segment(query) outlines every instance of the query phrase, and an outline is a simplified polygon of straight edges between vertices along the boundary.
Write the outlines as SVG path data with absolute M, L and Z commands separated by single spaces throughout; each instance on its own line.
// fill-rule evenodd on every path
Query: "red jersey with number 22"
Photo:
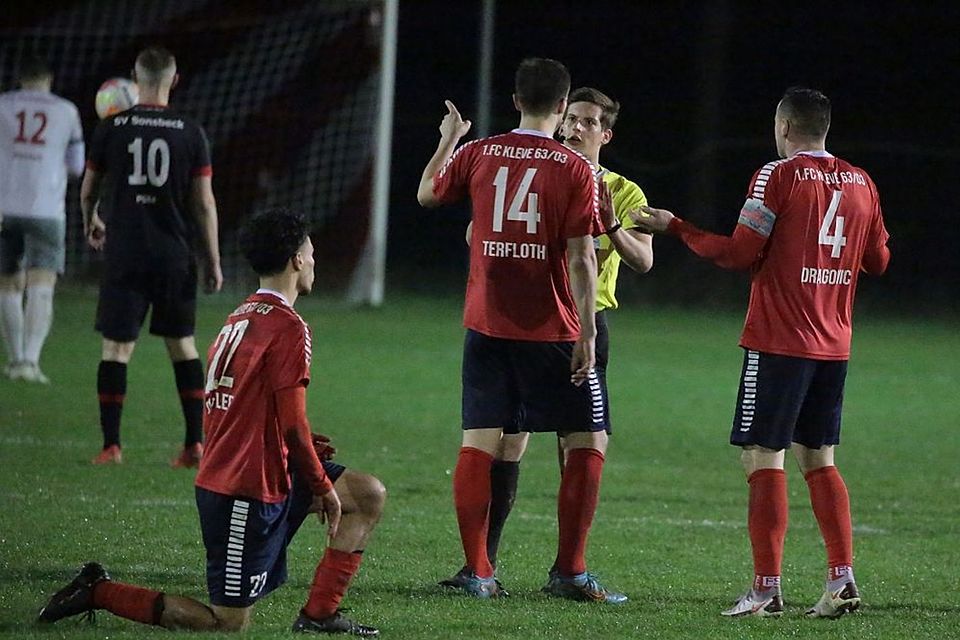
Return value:
M 876 187 L 866 172 L 826 152 L 801 152 L 787 159 L 769 163 L 758 171 L 751 182 L 739 222 L 769 238 L 753 270 L 749 305 L 740 345 L 749 349 L 783 355 L 823 360 L 844 360 L 849 358 L 852 329 L 852 309 L 859 273 L 866 259 L 868 263 L 883 251 L 889 236 L 884 226 Z
M 283 389 L 308 384 L 312 345 L 310 329 L 296 311 L 277 295 L 259 292 L 250 296 L 230 315 L 208 352 L 207 376 L 203 422 L 205 437 L 205 448 L 195 485 L 225 495 L 250 498 L 269 503 L 282 502 L 289 492 L 288 467 L 288 449 L 278 421 L 274 392 Z
M 517 129 L 509 133 L 473 141 L 459 147 L 433 181 L 434 195 L 443 203 L 453 203 L 469 195 L 472 205 L 472 233 L 464 318 L 464 326 L 492 337 L 545 342 L 578 340 L 581 328 L 567 273 L 566 240 L 591 234 L 597 214 L 597 191 L 590 161 L 541 132 Z

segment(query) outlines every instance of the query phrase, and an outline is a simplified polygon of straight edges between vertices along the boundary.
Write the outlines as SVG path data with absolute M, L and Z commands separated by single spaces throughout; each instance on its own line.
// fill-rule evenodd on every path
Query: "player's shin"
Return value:
M 766 468 L 755 471 L 748 479 L 749 487 L 748 526 L 754 562 L 754 590 L 760 593 L 773 589 L 779 591 L 784 540 L 788 521 L 788 503 L 785 472 L 781 469 Z
M 308 600 L 303 609 L 303 613 L 313 620 L 321 620 L 335 614 L 353 577 L 359 568 L 362 558 L 362 552 L 358 551 L 350 552 L 342 551 L 328 547 L 323 558 L 318 566 L 311 586 Z
M 453 480 L 454 498 L 459 528 L 467 566 L 480 578 L 487 578 L 493 576 L 493 569 L 487 556 L 486 545 L 488 526 L 488 515 L 491 497 L 490 471 L 493 460 L 491 455 L 481 450 L 470 447 L 461 447 Z
M 495 567 L 502 531 L 506 521 L 513 507 L 516 496 L 520 464 L 519 461 L 495 460 L 491 467 L 491 500 L 489 510 L 489 519 L 487 539 L 487 553 L 490 563 Z
M 598 501 L 604 456 L 600 451 L 590 448 L 576 448 L 569 451 L 564 474 L 562 476 L 558 501 L 559 540 L 556 568 L 561 575 L 568 576 L 578 575 L 586 571 L 585 553 L 588 533 L 592 523 Z
M 828 578 L 828 588 L 835 589 L 852 580 L 853 547 L 852 538 L 852 527 L 848 491 L 841 475 L 835 466 L 826 466 L 808 472 L 805 477 L 809 489 L 811 504 L 825 543 L 829 573 Z
M 160 625 L 164 606 L 164 598 L 163 593 L 141 587 L 113 581 L 105 581 L 96 585 L 93 592 L 93 606 L 97 609 L 104 609 L 122 618 L 152 625 Z

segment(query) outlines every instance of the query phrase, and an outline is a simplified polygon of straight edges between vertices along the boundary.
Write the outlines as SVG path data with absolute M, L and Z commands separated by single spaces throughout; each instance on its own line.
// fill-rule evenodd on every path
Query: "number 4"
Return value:
M 832 247 L 831 254 L 831 258 L 839 258 L 842 248 L 846 243 L 846 238 L 843 234 L 844 224 L 844 217 L 836 215 L 843 193 L 844 192 L 838 190 L 833 192 L 832 199 L 825 213 L 824 219 L 820 227 L 819 234 L 819 244 Z M 834 222 L 836 222 L 835 231 L 833 235 L 830 234 L 830 229 Z

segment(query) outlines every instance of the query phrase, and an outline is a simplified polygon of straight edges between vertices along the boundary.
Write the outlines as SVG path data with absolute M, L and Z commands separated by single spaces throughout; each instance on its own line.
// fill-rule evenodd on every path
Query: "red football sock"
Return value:
M 93 607 L 99 609 L 104 609 L 120 617 L 146 624 L 159 625 L 162 612 L 162 593 L 137 586 L 111 581 L 102 581 L 95 586 L 93 592 Z
M 303 610 L 310 618 L 318 620 L 331 616 L 336 612 L 347 590 L 352 579 L 360 565 L 362 557 L 361 552 L 349 552 L 333 549 L 328 547 L 323 558 L 317 567 L 310 591 L 308 600 Z
M 755 573 L 754 589 L 761 591 L 779 586 L 784 542 L 788 521 L 788 502 L 785 471 L 781 469 L 760 469 L 751 474 L 748 480 L 749 486 L 748 529 L 752 547 Z
M 480 578 L 492 577 L 494 571 L 487 555 L 486 545 L 488 525 L 488 515 L 491 498 L 491 488 L 490 473 L 493 457 L 484 451 L 469 447 L 461 447 L 453 480 L 454 499 L 461 539 L 468 568 L 472 570 Z
M 585 552 L 588 534 L 597 507 L 602 470 L 605 458 L 601 452 L 595 449 L 579 448 L 570 450 L 561 482 L 558 503 L 559 540 L 556 568 L 563 575 L 570 576 L 586 572 Z
M 853 556 L 852 529 L 849 498 L 846 486 L 836 466 L 827 466 L 808 472 L 805 477 L 809 490 L 812 507 L 825 543 L 828 565 L 832 577 L 836 568 L 852 566 Z

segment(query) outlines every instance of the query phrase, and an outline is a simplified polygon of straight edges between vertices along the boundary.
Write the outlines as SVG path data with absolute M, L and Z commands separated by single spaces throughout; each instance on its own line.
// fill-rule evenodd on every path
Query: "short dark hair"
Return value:
M 43 78 L 53 78 L 53 73 L 51 67 L 43 57 L 35 54 L 27 54 L 21 59 L 18 70 L 17 77 L 18 81 L 22 83 Z
M 175 69 L 176 63 L 174 55 L 166 48 L 159 46 L 152 46 L 142 50 L 137 56 L 135 64 L 138 71 L 138 80 L 150 84 L 157 84 L 171 68 Z M 146 76 L 141 78 L 142 75 Z
M 305 215 L 285 208 L 274 208 L 254 214 L 243 226 L 240 233 L 240 246 L 245 257 L 255 272 L 260 276 L 274 275 L 283 272 L 287 264 L 307 238 L 309 232 Z
M 798 86 L 794 86 L 787 89 L 780 103 L 780 109 L 781 115 L 789 119 L 801 135 L 816 137 L 822 137 L 826 135 L 831 122 L 831 104 L 827 96 L 818 90 Z
M 601 108 L 601 115 L 600 120 L 601 124 L 604 129 L 612 129 L 617 119 L 620 108 L 620 103 L 614 100 L 602 92 L 594 88 L 588 87 L 580 87 L 571 92 L 568 99 L 568 104 L 579 102 L 585 102 L 595 104 Z
M 570 88 L 570 75 L 566 67 L 561 63 L 555 60 L 543 58 L 526 58 L 520 64 L 515 75 L 515 94 L 523 110 L 534 115 L 548 115 L 559 101 L 566 97 Z

